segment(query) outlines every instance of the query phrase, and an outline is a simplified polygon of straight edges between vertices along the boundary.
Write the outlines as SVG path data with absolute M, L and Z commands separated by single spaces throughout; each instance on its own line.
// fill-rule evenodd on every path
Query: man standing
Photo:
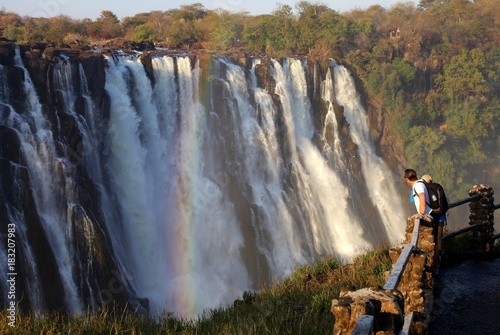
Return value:
M 433 259 L 432 264 L 433 269 L 436 274 L 438 270 L 439 264 L 439 258 L 441 241 L 438 238 L 438 223 L 437 218 L 431 214 L 432 210 L 430 207 L 429 195 L 424 180 L 418 179 L 416 171 L 413 169 L 406 169 L 404 176 L 405 180 L 412 188 L 413 199 L 414 199 L 416 209 L 418 214 L 424 215 L 428 215 L 432 217 L 432 227 L 435 246 L 434 247 L 434 252 L 432 258 Z
M 416 171 L 413 169 L 406 169 L 404 176 L 405 180 L 412 188 L 412 192 L 415 205 L 417 213 L 424 215 L 431 213 L 431 209 L 429 205 L 430 201 L 429 200 L 429 196 L 423 180 L 418 179 Z

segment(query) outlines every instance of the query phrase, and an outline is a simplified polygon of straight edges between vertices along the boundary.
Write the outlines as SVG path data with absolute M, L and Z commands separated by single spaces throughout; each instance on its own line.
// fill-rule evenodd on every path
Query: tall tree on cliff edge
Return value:
M 118 18 L 112 11 L 108 10 L 102 11 L 100 16 L 95 22 L 92 28 L 92 35 L 98 38 L 107 39 L 119 37 L 123 37 L 123 31 Z

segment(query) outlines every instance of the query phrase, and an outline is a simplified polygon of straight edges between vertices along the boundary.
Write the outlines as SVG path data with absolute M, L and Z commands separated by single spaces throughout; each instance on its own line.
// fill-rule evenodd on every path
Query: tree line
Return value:
M 231 12 L 220 9 L 208 10 L 200 2 L 170 10 L 142 13 L 119 20 L 112 11 L 106 10 L 95 20 L 88 19 L 76 20 L 66 16 L 47 18 L 22 17 L 14 13 L 0 11 L 0 36 L 18 43 L 34 41 L 43 42 L 57 46 L 76 42 L 90 45 L 95 41 L 119 38 L 135 41 L 149 41 L 163 47 L 180 48 L 194 47 L 223 51 L 234 48 L 275 57 L 303 55 L 324 59 L 333 58 L 349 66 L 363 85 L 369 105 L 378 109 L 386 121 L 385 128 L 394 133 L 394 145 L 407 165 L 432 174 L 434 178 L 454 192 L 452 198 L 461 198 L 469 189 L 471 183 L 487 182 L 500 186 L 499 154 L 500 138 L 498 130 L 500 118 L 500 7 L 497 0 L 421 0 L 418 5 L 412 2 L 400 2 L 386 9 L 378 5 L 340 13 L 323 4 L 300 1 L 293 7 L 279 3 L 271 14 L 252 16 L 245 12 Z

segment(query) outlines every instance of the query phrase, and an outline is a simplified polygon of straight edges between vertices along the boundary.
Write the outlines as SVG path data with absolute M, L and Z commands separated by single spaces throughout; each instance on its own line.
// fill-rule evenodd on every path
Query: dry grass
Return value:
M 298 267 L 290 277 L 258 292 L 245 292 L 241 300 L 237 300 L 231 307 L 212 310 L 196 321 L 178 320 L 169 315 L 157 320 L 128 310 L 118 311 L 102 311 L 95 315 L 90 313 L 80 316 L 66 316 L 56 313 L 49 313 L 42 318 L 31 315 L 17 315 L 16 328 L 9 327 L 6 310 L 0 314 L 0 334 L 201 334 L 259 334 L 331 334 L 335 318 L 330 311 L 331 300 L 337 298 L 342 288 L 357 289 L 364 287 L 381 286 L 385 283 L 384 273 L 392 268 L 386 247 L 357 257 L 351 264 L 343 265 L 332 258 L 309 266 Z

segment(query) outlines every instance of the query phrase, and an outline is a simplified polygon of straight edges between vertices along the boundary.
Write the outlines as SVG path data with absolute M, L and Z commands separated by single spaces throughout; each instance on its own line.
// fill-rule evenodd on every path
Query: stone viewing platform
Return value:
M 360 334 L 457 334 L 461 332 L 445 332 L 444 324 L 449 323 L 448 327 L 469 334 L 492 334 L 500 328 L 497 317 L 500 307 L 498 303 L 500 295 L 500 262 L 485 263 L 490 256 L 495 241 L 499 236 L 494 234 L 494 211 L 499 207 L 494 205 L 493 189 L 486 185 L 475 185 L 469 193 L 469 198 L 450 204 L 450 208 L 469 203 L 470 210 L 469 227 L 447 235 L 442 238 L 434 236 L 433 222 L 432 217 L 417 214 L 407 218 L 405 244 L 393 246 L 390 251 L 393 267 L 383 288 L 364 288 L 354 291 L 341 291 L 339 298 L 332 301 L 331 310 L 335 317 L 334 335 Z M 447 240 L 465 233 L 471 249 L 468 255 L 475 255 L 480 258 L 457 268 L 464 270 L 454 275 L 452 269 L 447 269 L 441 278 L 440 267 L 442 251 L 442 240 Z M 463 290 L 457 286 L 457 278 L 463 278 L 462 282 Z M 452 314 L 462 315 L 454 321 L 448 317 Z M 476 321 L 474 315 L 483 313 Z M 441 317 L 447 321 L 441 324 Z M 469 306 L 475 310 L 469 312 Z M 486 324 L 487 319 L 493 321 Z
M 456 334 L 479 335 L 491 335 L 498 334 L 500 329 L 500 272 L 500 258 L 491 259 L 478 258 L 474 259 L 468 259 L 441 270 L 436 285 L 428 335 L 449 335 Z

